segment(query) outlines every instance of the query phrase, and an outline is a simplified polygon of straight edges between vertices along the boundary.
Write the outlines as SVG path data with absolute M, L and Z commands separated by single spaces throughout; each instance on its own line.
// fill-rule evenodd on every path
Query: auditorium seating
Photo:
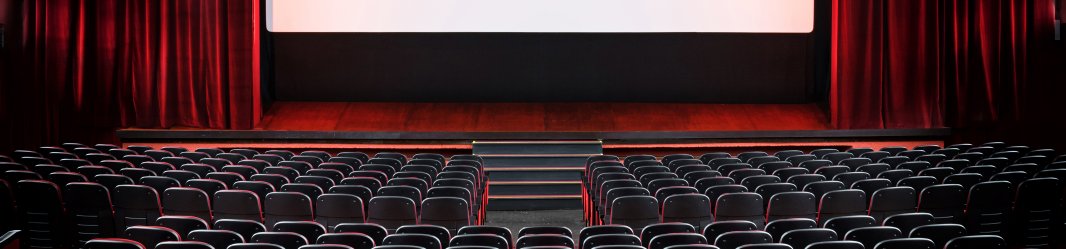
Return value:
M 599 156 L 590 158 L 582 178 L 587 226 L 576 233 L 564 227 L 525 227 L 514 234 L 504 227 L 484 226 L 486 194 L 485 174 L 476 156 L 408 155 L 382 152 L 372 156 L 355 152 L 226 150 L 199 148 L 129 146 L 127 150 L 107 145 L 90 147 L 67 144 L 70 148 L 48 147 L 11 153 L 12 162 L 4 162 L 0 190 L 0 209 L 18 213 L 18 218 L 0 218 L 0 227 L 25 229 L 24 244 L 36 248 L 210 248 L 511 249 L 569 249 L 852 248 L 982 248 L 1046 247 L 1056 245 L 1063 228 L 1063 182 L 1066 170 L 1049 158 L 1057 156 L 1051 150 L 1010 151 L 1011 146 L 925 146 L 907 148 L 795 151 L 704 154 L 700 156 L 677 154 L 664 156 L 636 155 L 627 157 Z
M 1058 241 L 1051 234 L 1063 233 L 1063 173 L 1049 158 L 1057 156 L 1054 150 L 1031 150 L 1023 146 L 1002 146 L 996 142 L 977 146 L 962 144 L 947 146 L 889 147 L 878 149 L 853 149 L 843 152 L 836 149 L 819 149 L 808 152 L 789 150 L 766 156 L 761 152 L 749 152 L 733 155 L 722 152 L 705 153 L 697 161 L 685 161 L 692 155 L 674 154 L 659 158 L 646 155 L 623 157 L 604 156 L 587 162 L 584 180 L 588 225 L 627 225 L 640 234 L 640 228 L 655 225 L 615 219 L 617 212 L 632 216 L 633 211 L 647 208 L 622 201 L 632 196 L 654 196 L 657 200 L 704 195 L 711 206 L 703 209 L 698 202 L 687 205 L 697 210 L 708 210 L 710 217 L 677 220 L 677 208 L 660 201 L 660 222 L 683 221 L 698 227 L 710 243 L 719 240 L 724 233 L 736 232 L 726 239 L 760 240 L 757 231 L 769 232 L 770 242 L 787 244 L 799 248 L 943 248 L 951 238 L 967 235 L 993 235 L 1015 247 L 1045 247 Z M 650 178 L 656 182 L 687 182 L 690 191 L 681 186 L 662 187 L 651 183 Z M 732 248 L 740 246 L 728 242 L 718 248 Z M 853 240 L 859 243 L 840 243 L 836 240 Z M 779 248 L 768 243 L 764 248 Z

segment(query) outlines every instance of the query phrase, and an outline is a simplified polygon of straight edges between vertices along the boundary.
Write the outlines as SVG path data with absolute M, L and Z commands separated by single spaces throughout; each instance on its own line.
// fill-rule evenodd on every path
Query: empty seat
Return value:
M 417 205 L 414 200 L 405 197 L 389 196 L 376 196 L 369 201 L 367 215 L 367 222 L 379 224 L 391 230 L 398 228 L 399 226 L 417 223 Z
M 168 215 L 166 216 L 162 216 L 154 222 L 159 226 L 168 228 L 176 232 L 183 237 L 187 236 L 191 231 L 198 230 L 208 229 L 210 225 L 207 221 L 193 216 L 172 216 Z
M 867 164 L 859 167 L 854 170 L 857 172 L 862 172 L 870 174 L 871 176 L 875 176 L 881 173 L 892 169 L 890 165 L 883 163 L 873 163 L 871 164 Z
M 793 192 L 799 188 L 794 185 L 796 184 L 788 183 L 781 183 L 781 179 L 776 176 L 757 176 L 753 177 L 746 178 L 740 183 L 749 189 L 755 189 L 757 194 L 759 191 L 759 187 L 770 185 L 774 187 L 768 187 L 769 192 L 764 192 L 772 195 L 778 192 Z M 763 199 L 770 197 L 768 196 L 763 196 Z
M 935 185 L 940 181 L 936 178 L 931 176 L 913 176 L 904 178 L 899 181 L 896 186 L 905 187 L 910 187 L 919 193 L 925 188 L 929 186 Z
M 381 245 L 398 245 L 417 246 L 426 249 L 442 249 L 443 247 L 442 243 L 435 237 L 431 235 L 419 234 L 392 234 L 385 237 Z
M 819 202 L 818 217 L 818 223 L 824 225 L 827 220 L 837 217 L 857 215 L 865 215 L 867 210 L 866 196 L 863 191 L 854 189 L 849 189 L 845 190 L 837 190 L 828 192 L 823 196 Z
M 833 165 L 831 161 L 825 160 L 807 160 L 809 161 L 804 161 L 800 163 L 799 163 L 798 167 L 804 168 L 811 172 L 816 172 L 819 168 Z
M 792 247 L 786 244 L 776 243 L 763 243 L 761 244 L 755 244 L 745 245 L 737 247 L 737 249 L 792 249 Z
M 831 191 L 842 190 L 847 189 L 847 186 L 841 182 L 837 181 L 821 181 L 817 182 L 813 182 L 809 183 L 802 187 L 802 191 L 811 193 L 815 195 L 816 200 L 820 202 L 823 195 Z
M 74 219 L 70 219 L 74 229 L 74 238 L 77 246 L 95 238 L 104 238 L 115 237 L 114 216 L 110 195 L 106 187 L 96 183 L 82 182 L 76 182 L 65 185 L 62 193 L 65 198 L 66 207 L 71 216 L 78 218 Z M 0 191 L 7 191 L 5 188 Z
M 509 249 L 509 240 L 499 235 L 493 234 L 461 234 L 452 238 L 449 244 L 449 248 L 454 247 L 479 246 L 498 249 Z
M 342 245 L 347 246 L 353 249 L 369 249 L 373 248 L 375 244 L 373 239 L 371 237 L 364 234 L 356 233 L 328 233 L 317 237 L 315 244 L 325 244 Z
M 205 178 L 210 179 L 217 180 L 225 184 L 226 187 L 231 188 L 235 182 L 241 181 L 245 180 L 244 176 L 240 174 L 231 172 L 211 172 L 206 175 Z
M 48 175 L 47 180 L 52 182 L 59 186 L 64 186 L 69 183 L 76 182 L 88 182 L 88 179 L 84 176 L 78 173 L 72 172 L 54 172 Z
M 741 246 L 752 244 L 772 243 L 773 239 L 770 234 L 762 231 L 732 231 L 734 232 L 729 232 L 719 235 L 715 240 L 714 245 L 722 249 L 735 249 Z
M 214 224 L 215 229 L 232 231 L 242 236 L 246 242 L 250 240 L 251 236 L 258 233 L 267 231 L 266 226 L 259 222 L 260 221 L 237 219 L 219 219 Z
M 212 245 L 202 242 L 190 241 L 168 241 L 157 244 L 156 249 L 215 249 Z
M 1001 236 L 987 235 L 974 235 L 970 236 L 965 236 L 952 239 L 945 244 L 944 249 L 1004 249 L 1008 248 L 1006 241 Z
M 869 173 L 865 172 L 848 172 L 844 173 L 841 173 L 834 176 L 832 180 L 842 182 L 846 186 L 851 186 L 855 181 L 870 179 L 871 177 Z
M 968 191 L 973 186 L 983 181 L 983 176 L 979 174 L 975 173 L 961 173 L 957 174 L 953 174 L 945 177 L 943 181 L 944 184 L 958 184 L 962 186 L 964 190 Z
M 744 220 L 754 222 L 760 230 L 765 225 L 763 200 L 760 195 L 753 193 L 728 193 L 720 196 L 717 200 L 715 207 L 715 219 L 719 221 L 730 220 Z
M 793 218 L 806 218 L 812 220 L 817 219 L 818 207 L 814 194 L 803 192 L 783 192 L 772 196 L 767 207 L 766 220 L 770 222 L 780 219 Z
M 831 229 L 821 228 L 814 228 L 810 229 L 799 229 L 786 232 L 782 235 L 779 242 L 790 245 L 794 248 L 807 248 L 807 246 L 815 243 L 829 241 L 836 241 L 838 237 L 837 233 Z
M 187 241 L 197 241 L 206 243 L 216 248 L 226 248 L 231 245 L 239 243 L 244 243 L 244 237 L 239 233 L 232 231 L 218 229 L 220 230 L 196 230 L 189 232 L 186 238 Z M 249 238 L 254 233 L 248 234 Z
M 343 179 L 340 183 L 340 185 L 347 185 L 362 186 L 366 187 L 375 192 L 382 187 L 382 183 L 377 179 L 369 177 L 349 177 Z
M 726 185 L 734 185 L 735 181 L 731 178 L 727 177 L 716 176 L 718 177 L 710 177 L 698 179 L 693 186 L 695 188 L 702 193 L 706 191 L 710 187 Z
M 1062 221 L 1062 210 L 1060 206 L 1063 202 L 1062 196 L 1063 186 L 1061 181 L 1055 178 L 1035 178 L 1026 180 L 1019 184 L 1015 196 L 1011 222 L 1013 226 L 1010 230 L 1014 233 L 1012 237 L 1020 239 L 1011 241 L 1015 246 L 1034 247 L 1045 247 L 1051 244 L 1056 233 L 1061 235 Z
M 186 187 L 196 188 L 202 190 L 209 195 L 213 195 L 215 192 L 228 189 L 225 183 L 217 180 L 211 179 L 191 179 L 185 182 Z
M 101 184 L 108 188 L 109 190 L 114 191 L 115 188 L 120 185 L 132 185 L 137 183 L 133 179 L 126 176 L 115 174 L 98 174 L 93 177 L 93 181 Z
M 704 236 L 696 233 L 672 233 L 655 236 L 650 240 L 648 248 L 651 249 L 663 249 L 671 246 L 680 245 L 703 244 L 707 244 L 708 242 Z
M 717 238 L 721 235 L 725 233 L 739 231 L 750 231 L 759 230 L 756 224 L 750 221 L 733 220 L 735 221 L 717 221 L 712 223 L 703 229 L 702 235 L 710 241 L 710 238 Z
M 666 198 L 662 205 L 662 217 L 661 222 L 683 222 L 691 225 L 697 228 L 701 228 L 715 221 L 711 209 L 711 201 L 706 195 L 700 194 L 678 194 Z
M 695 227 L 687 223 L 671 222 L 668 223 L 661 223 L 649 225 L 644 228 L 640 233 L 640 237 L 642 241 L 641 245 L 647 247 L 650 243 L 653 238 L 660 235 L 678 233 L 694 233 L 697 231 Z
M 901 238 L 897 239 L 891 239 L 882 241 L 874 246 L 874 249 L 934 249 L 936 245 L 934 242 L 928 239 L 920 238 Z
M 629 234 L 600 234 L 581 238 L 581 248 L 597 248 L 601 246 L 624 245 L 633 246 L 637 246 L 637 248 L 641 248 L 641 239 L 635 235 Z
M 523 248 L 541 246 L 560 246 L 569 248 L 573 248 L 575 245 L 572 238 L 568 236 L 552 234 L 540 234 L 536 235 L 532 235 L 522 236 L 518 238 L 515 242 L 515 248 Z
M 812 172 L 816 174 L 820 174 L 824 176 L 829 179 L 833 179 L 836 175 L 845 173 L 850 172 L 851 168 L 847 166 L 823 166 Z
M 383 226 L 371 223 L 343 223 L 334 227 L 333 232 L 336 233 L 357 233 L 366 235 L 373 239 L 375 245 L 381 245 L 383 240 L 388 234 L 387 229 Z
M 780 219 L 768 222 L 764 230 L 772 235 L 775 242 L 780 242 L 784 234 L 790 231 L 802 229 L 812 229 L 817 228 L 817 223 L 813 219 L 805 218 L 786 218 L 784 219 Z
M 419 219 L 421 224 L 439 225 L 453 231 L 457 231 L 461 227 L 471 225 L 470 208 L 468 201 L 463 199 L 454 197 L 432 197 L 424 200 L 421 205 L 421 209 Z
M 627 225 L 635 230 L 639 230 L 648 225 L 653 224 L 659 221 L 659 206 L 658 202 L 654 197 L 648 196 L 626 196 L 615 199 L 611 204 L 611 209 L 609 215 L 608 224 L 614 224 Z
M 799 174 L 801 175 L 796 175 L 786 178 L 786 183 L 791 183 L 800 188 L 804 188 L 807 184 L 811 183 L 824 181 L 826 180 L 825 176 L 816 174 Z
M 956 184 L 940 184 L 927 187 L 923 190 L 919 196 L 917 211 L 931 214 L 934 218 L 934 223 L 960 223 L 966 203 L 966 198 L 967 190 L 960 185 Z
M 297 249 L 301 246 L 308 244 L 308 240 L 299 234 L 290 232 L 261 232 L 253 235 L 249 241 L 253 243 L 264 243 L 278 245 L 286 249 Z M 228 248 L 232 248 L 236 245 L 232 245 Z
M 288 248 L 278 245 L 267 243 L 237 243 L 239 244 L 234 244 L 226 248 L 228 249 L 288 249 Z
M 148 176 L 140 178 L 140 184 L 151 187 L 157 191 L 157 193 L 163 193 L 167 188 L 176 187 L 180 187 L 181 183 L 176 179 L 164 176 Z
M 216 220 L 223 219 L 241 219 L 262 222 L 262 212 L 259 198 L 254 192 L 243 190 L 224 190 L 214 193 L 212 201 L 213 205 L 212 212 Z
M 903 213 L 905 214 L 900 214 L 889 216 L 884 220 L 883 225 L 899 228 L 901 233 L 905 235 L 910 233 L 915 227 L 932 224 L 934 223 L 934 217 L 928 213 Z
M 177 241 L 181 239 L 181 237 L 179 233 L 171 229 L 157 226 L 141 226 L 133 226 L 126 228 L 123 234 L 125 238 L 139 242 L 147 248 L 155 248 L 157 244 L 166 241 Z
M 326 228 L 320 224 L 312 221 L 280 221 L 275 223 L 271 231 L 276 232 L 291 232 L 299 234 L 305 238 L 317 238 L 327 232 Z
M 120 185 L 115 188 L 112 194 L 115 211 L 116 225 L 116 229 L 124 229 L 131 226 L 138 226 L 153 225 L 156 219 L 163 215 L 159 197 L 155 190 L 147 186 L 135 185 Z
M 183 184 L 189 180 L 194 179 L 200 179 L 199 175 L 194 172 L 183 170 L 167 170 L 161 175 L 168 177 L 174 178 Z
M 256 194 L 260 199 L 260 200 L 264 200 L 266 195 L 267 194 L 275 191 L 275 188 L 270 183 L 259 181 L 240 181 L 234 183 L 232 189 L 237 190 L 245 190 L 250 191 Z
M 320 195 L 324 193 L 324 189 L 315 184 L 299 183 L 291 183 L 283 185 L 279 189 L 280 192 L 285 192 L 300 193 L 305 195 L 312 200 L 316 199 Z
M 870 200 L 869 209 L 869 215 L 878 221 L 882 221 L 887 217 L 892 215 L 910 212 L 914 212 L 916 207 L 916 201 L 917 197 L 914 190 L 909 187 L 891 187 L 875 191 Z
M 857 228 L 866 227 L 872 227 L 878 225 L 876 221 L 872 217 L 864 215 L 856 215 L 852 216 L 845 216 L 832 218 L 824 222 L 823 227 L 834 230 L 838 235 L 845 234 L 853 229 Z
M 315 221 L 325 226 L 331 231 L 336 225 L 344 223 L 360 223 L 365 222 L 363 200 L 354 195 L 338 193 L 322 194 L 317 198 L 315 208 Z
M 132 240 L 112 238 L 103 238 L 101 239 L 94 239 L 89 241 L 84 244 L 83 249 L 149 249 L 140 243 Z
M 626 226 L 620 225 L 597 225 L 595 226 L 589 226 L 582 228 L 579 232 L 578 237 L 578 241 L 583 244 L 586 240 L 592 236 L 601 235 L 631 235 L 635 232 L 630 228 Z M 639 236 L 637 239 L 637 245 L 640 245 Z
M 903 236 L 899 229 L 894 227 L 882 226 L 876 226 L 872 227 L 861 227 L 852 229 L 845 234 L 844 239 L 847 240 L 858 241 L 868 248 L 874 248 L 879 243 L 886 240 L 902 238 Z
M 211 196 L 199 189 L 183 187 L 167 188 L 163 193 L 162 199 L 163 211 L 168 215 L 178 215 L 193 216 L 208 221 L 212 220 L 211 207 L 210 200 Z
M 195 163 L 188 163 L 180 164 L 177 162 L 171 162 L 171 164 L 176 165 L 180 165 L 178 169 L 193 172 L 197 174 L 201 178 L 206 177 L 206 174 L 214 172 L 218 170 L 215 166 L 205 164 Z
M 263 211 L 266 228 L 273 230 L 274 224 L 283 221 L 290 221 L 313 220 L 314 217 L 311 198 L 306 195 L 300 193 L 286 192 L 276 192 L 267 194 Z
M 810 244 L 806 249 L 866 249 L 862 243 L 855 241 L 848 241 L 830 241 L 818 242 Z
M 930 224 L 916 227 L 910 231 L 909 237 L 914 238 L 924 238 L 929 239 L 934 242 L 934 248 L 944 248 L 944 245 L 950 240 L 954 238 L 964 236 L 967 234 L 966 229 L 964 226 L 957 224 Z

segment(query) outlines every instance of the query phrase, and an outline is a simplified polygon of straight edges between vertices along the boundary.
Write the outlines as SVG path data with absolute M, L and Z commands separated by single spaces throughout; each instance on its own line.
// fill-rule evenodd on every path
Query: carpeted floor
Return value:
M 507 227 L 516 237 L 518 232 L 522 227 L 537 226 L 564 226 L 570 228 L 576 237 L 580 229 L 584 227 L 584 221 L 582 221 L 582 210 L 547 210 L 545 211 L 489 211 L 487 215 L 486 225 Z

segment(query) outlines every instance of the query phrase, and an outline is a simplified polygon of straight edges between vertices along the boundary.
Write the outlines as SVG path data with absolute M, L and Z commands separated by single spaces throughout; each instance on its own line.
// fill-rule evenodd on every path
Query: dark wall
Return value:
M 747 103 L 805 103 L 820 99 L 814 78 L 814 34 L 668 33 L 621 33 L 603 34 L 581 33 L 272 33 L 274 95 L 278 101 L 410 101 L 443 102 L 542 102 L 569 101 Z

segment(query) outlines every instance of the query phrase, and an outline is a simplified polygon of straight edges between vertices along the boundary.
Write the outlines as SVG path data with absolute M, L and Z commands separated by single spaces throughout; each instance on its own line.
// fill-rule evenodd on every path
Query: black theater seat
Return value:
M 116 228 L 124 232 L 127 227 L 136 226 L 149 226 L 154 225 L 155 221 L 162 215 L 162 209 L 158 193 L 150 187 L 139 185 L 118 185 L 114 190 L 112 194 L 115 211 L 116 224 Z
M 227 230 L 223 230 L 195 230 L 190 232 L 186 238 L 186 241 L 197 241 L 206 243 L 216 248 L 226 248 L 231 245 L 239 243 L 244 243 L 244 237 L 240 234 L 236 232 Z

